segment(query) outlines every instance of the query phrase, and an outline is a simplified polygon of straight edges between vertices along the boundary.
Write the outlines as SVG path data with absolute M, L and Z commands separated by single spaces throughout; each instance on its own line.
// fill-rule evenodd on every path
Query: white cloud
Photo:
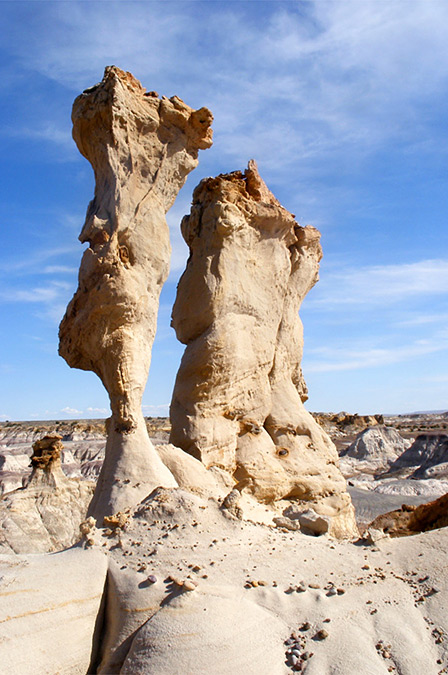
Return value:
M 441 374 L 433 376 L 427 376 L 422 379 L 426 382 L 435 383 L 440 383 L 445 384 L 443 383 L 448 383 L 448 373 L 443 373 L 445 374 Z
M 255 155 L 274 173 L 289 172 L 292 162 L 299 173 L 298 155 L 303 165 L 312 158 L 321 161 L 333 151 L 353 159 L 393 137 L 415 141 L 415 130 L 430 123 L 430 110 L 420 111 L 421 98 L 440 94 L 445 88 L 448 71 L 448 5 L 424 0 L 386 2 L 350 0 L 339 2 L 320 0 L 306 3 L 207 3 L 201 11 L 197 3 L 96 3 L 74 2 L 47 7 L 45 2 L 28 14 L 27 28 L 7 45 L 23 65 L 78 91 L 100 79 L 104 65 L 112 62 L 133 72 L 149 88 L 167 87 L 160 93 L 180 95 L 192 105 L 209 105 L 215 114 L 216 149 L 240 163 Z M 47 126 L 31 133 L 55 142 L 71 141 L 52 121 Z
M 110 411 L 106 408 L 91 407 L 87 407 L 86 412 L 93 413 L 104 414 L 108 414 Z
M 12 127 L 14 128 L 3 127 L 0 132 L 0 136 L 12 138 L 19 137 L 31 140 L 39 140 L 48 141 L 57 145 L 69 151 L 65 156 L 74 159 L 78 159 L 71 136 L 69 127 L 63 128 L 57 128 L 54 123 L 48 122 L 39 127 Z
M 396 322 L 396 325 L 404 327 L 408 326 L 410 327 L 425 326 L 429 324 L 442 323 L 448 326 L 448 313 L 442 313 L 430 313 L 418 314 L 413 316 L 409 316 L 400 320 Z
M 361 305 L 365 308 L 371 305 L 382 306 L 402 301 L 413 297 L 448 294 L 448 260 L 436 259 L 410 263 L 363 267 L 357 267 L 336 272 L 328 272 L 321 275 L 321 279 L 312 296 L 306 303 L 306 309 L 319 308 L 340 311 L 340 306 Z
M 150 405 L 146 404 L 142 405 L 142 410 L 144 415 L 149 416 L 158 416 L 167 417 L 169 414 L 169 405 L 167 402 L 166 404 L 154 405 Z
M 0 273 L 7 274 L 8 278 L 12 275 L 19 275 L 28 274 L 31 272 L 37 272 L 42 271 L 44 263 L 52 258 L 57 258 L 69 254 L 81 253 L 80 247 L 75 244 L 61 246 L 37 250 L 25 257 L 0 262 Z
M 356 348 L 347 340 L 343 347 L 327 347 L 308 349 L 304 361 L 304 374 L 367 369 L 372 368 L 380 368 L 384 366 L 402 362 L 410 361 L 415 358 L 443 351 L 448 352 L 448 331 L 441 331 L 426 339 L 416 340 L 408 344 L 401 344 L 388 347 L 376 347 Z
M 62 294 L 66 295 L 68 291 L 72 290 L 72 285 L 68 283 L 60 281 L 53 281 L 47 286 L 39 286 L 29 289 L 25 289 L 11 288 L 0 291 L 0 302 L 11 303 L 9 302 L 18 303 L 22 302 L 27 303 L 54 303 Z
M 52 265 L 50 266 L 46 266 L 42 271 L 43 274 L 63 274 L 65 273 L 74 274 L 78 271 L 77 268 L 68 266 L 58 265 Z
M 82 414 L 83 412 L 84 411 L 68 406 L 66 406 L 59 411 L 66 414 L 74 414 L 72 415 Z

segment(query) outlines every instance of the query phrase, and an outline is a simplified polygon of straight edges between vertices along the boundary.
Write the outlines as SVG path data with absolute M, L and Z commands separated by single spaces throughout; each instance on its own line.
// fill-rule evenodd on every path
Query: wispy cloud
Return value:
M 47 266 L 42 269 L 42 274 L 73 274 L 77 272 L 77 268 L 68 266 L 58 265 L 50 265 L 52 266 Z
M 69 126 L 59 128 L 53 123 L 49 122 L 39 127 L 3 127 L 0 131 L 0 137 L 17 138 L 21 138 L 31 140 L 48 141 L 61 147 L 69 152 L 67 156 L 77 160 L 77 155 L 74 149 L 74 145 L 72 140 Z
M 396 322 L 397 326 L 407 327 L 411 327 L 426 326 L 432 324 L 443 323 L 444 325 L 448 325 L 448 313 L 444 312 L 438 313 L 420 313 L 416 315 L 401 319 Z
M 19 256 L 11 260 L 4 260 L 0 262 L 0 275 L 8 275 L 8 279 L 12 275 L 16 276 L 33 273 L 38 273 L 50 269 L 45 263 L 53 258 L 58 258 L 62 256 L 69 255 L 80 254 L 81 248 L 75 244 L 60 246 L 49 248 L 41 248 L 26 256 Z M 67 266 L 63 266 L 65 271 L 67 271 Z
M 0 291 L 0 302 L 9 303 L 18 303 L 22 302 L 27 303 L 52 303 L 58 299 L 63 291 L 64 295 L 72 288 L 71 284 L 59 281 L 54 281 L 46 286 L 37 286 L 30 289 L 20 289 L 14 288 L 4 289 Z
M 391 138 L 410 139 L 418 126 L 425 127 L 431 119 L 430 110 L 419 110 L 423 94 L 427 99 L 445 89 L 448 72 L 448 8 L 445 3 L 420 0 L 389 3 L 321 0 L 307 3 L 256 3 L 262 19 L 254 22 L 254 3 L 208 3 L 205 13 L 201 4 L 177 2 L 127 3 L 116 2 L 102 3 L 73 2 L 59 6 L 42 4 L 26 12 L 28 29 L 9 41 L 8 47 L 25 66 L 78 91 L 100 79 L 104 65 L 113 62 L 131 70 L 151 88 L 177 88 L 164 94 L 178 93 L 191 104 L 211 106 L 215 115 L 216 147 L 239 163 L 254 155 L 275 173 L 287 171 L 298 155 L 310 171 L 308 159 L 320 159 L 334 152 L 353 155 L 369 152 Z M 54 122 L 44 128 L 25 132 L 56 142 L 71 142 Z
M 66 406 L 59 411 L 66 414 L 74 415 L 83 414 L 83 411 L 69 406 Z
M 142 405 L 142 410 L 144 415 L 155 416 L 161 416 L 166 417 L 169 413 L 169 405 L 167 402 L 166 404 L 154 405 L 148 405 L 146 404 Z
M 380 368 L 384 366 L 407 361 L 427 355 L 439 352 L 448 352 L 448 331 L 441 331 L 425 339 L 416 340 L 407 344 L 396 344 L 386 347 L 377 347 L 355 348 L 348 339 L 342 347 L 323 347 L 315 349 L 308 349 L 304 361 L 304 373 L 334 372 L 339 371 L 359 370 L 373 368 Z
M 335 272 L 328 272 L 322 277 L 311 298 L 305 302 L 307 309 L 322 308 L 340 311 L 340 306 L 360 305 L 364 307 L 393 304 L 410 298 L 448 294 L 448 260 L 436 259 L 411 263 L 361 267 L 356 267 Z

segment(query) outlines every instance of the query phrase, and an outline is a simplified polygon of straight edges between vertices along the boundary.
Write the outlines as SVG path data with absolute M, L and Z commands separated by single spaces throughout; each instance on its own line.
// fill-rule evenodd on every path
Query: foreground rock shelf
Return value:
M 177 489 L 160 489 L 106 528 L 85 528 L 84 546 L 50 556 L 0 556 L 1 591 L 0 618 L 3 639 L 0 645 L 2 672 L 8 675 L 41 672 L 87 673 L 182 673 L 232 675 L 237 672 L 277 675 L 300 671 L 311 675 L 397 672 L 409 675 L 442 673 L 448 662 L 446 602 L 448 597 L 445 569 L 448 529 L 439 530 L 401 539 L 381 539 L 375 546 L 333 541 L 326 536 L 317 538 L 232 517 L 214 501 Z M 27 635 L 27 650 L 23 649 L 23 635 Z

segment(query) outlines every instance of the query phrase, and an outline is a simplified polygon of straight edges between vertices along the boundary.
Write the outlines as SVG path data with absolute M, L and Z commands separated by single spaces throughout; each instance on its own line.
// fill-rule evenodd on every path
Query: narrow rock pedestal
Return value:
M 109 394 L 112 416 L 109 422 L 105 461 L 89 511 L 101 524 L 103 517 L 135 504 L 157 486 L 176 486 L 174 478 L 158 457 L 149 439 L 141 409 L 141 401 L 147 378 L 156 326 L 159 295 L 169 270 L 170 253 L 169 232 L 165 216 L 190 171 L 197 166 L 198 151 L 212 145 L 211 114 L 207 109 L 193 110 L 177 97 L 159 99 L 157 92 L 147 92 L 131 74 L 112 66 L 106 69 L 102 82 L 86 90 L 75 100 L 72 114 L 74 138 L 80 151 L 92 165 L 95 175 L 95 196 L 89 205 L 80 240 L 89 245 L 83 256 L 79 273 L 79 285 L 60 326 L 60 354 L 70 366 L 95 372 L 101 379 Z

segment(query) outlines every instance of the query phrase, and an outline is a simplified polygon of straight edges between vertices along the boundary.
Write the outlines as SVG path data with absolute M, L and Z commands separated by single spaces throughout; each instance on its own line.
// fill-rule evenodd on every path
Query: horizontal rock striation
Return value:
M 245 173 L 237 172 L 203 180 L 195 190 L 190 214 L 182 220 L 182 233 L 190 249 L 187 267 L 179 283 L 172 319 L 178 339 L 187 345 L 176 380 L 171 406 L 171 441 L 202 461 L 208 467 L 217 466 L 230 471 L 241 485 L 265 502 L 287 498 L 295 499 L 307 508 L 311 502 L 318 513 L 332 518 L 332 532 L 337 536 L 353 536 L 356 532 L 353 509 L 338 463 L 337 451 L 331 441 L 303 406 L 307 393 L 300 366 L 304 335 L 298 311 L 305 295 L 317 281 L 321 250 L 318 231 L 312 227 L 300 227 L 293 217 L 269 191 L 259 175 L 255 162 L 251 161 Z
M 92 165 L 95 175 L 95 195 L 88 208 L 85 222 L 79 238 L 88 245 L 81 262 L 78 288 L 61 323 L 59 353 L 71 367 L 94 371 L 99 376 L 109 394 L 112 414 L 108 427 L 106 457 L 91 507 L 91 514 L 99 518 L 137 502 L 157 485 L 174 486 L 176 481 L 162 464 L 149 440 L 141 411 L 141 400 L 147 378 L 156 326 L 159 294 L 169 270 L 170 253 L 169 232 L 165 216 L 190 171 L 196 167 L 199 149 L 209 148 L 212 143 L 211 112 L 205 108 L 193 110 L 177 97 L 161 98 L 154 92 L 147 92 L 131 74 L 112 66 L 106 69 L 102 82 L 83 92 L 74 102 L 72 115 L 74 139 L 81 153 Z

